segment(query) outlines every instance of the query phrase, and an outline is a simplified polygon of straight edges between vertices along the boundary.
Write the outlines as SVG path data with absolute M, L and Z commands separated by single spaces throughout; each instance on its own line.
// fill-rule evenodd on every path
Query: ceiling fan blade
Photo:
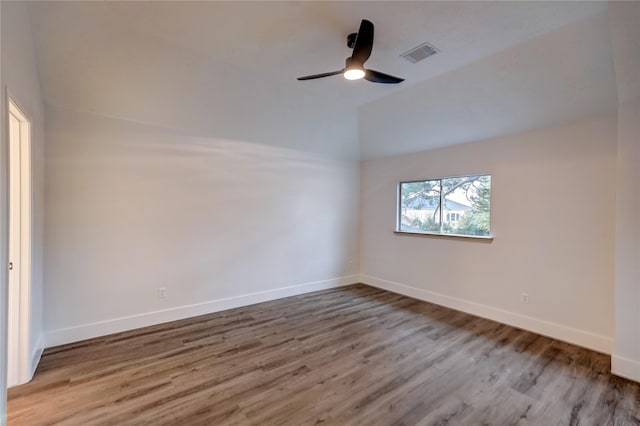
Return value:
M 383 73 L 375 70 L 367 69 L 365 72 L 364 80 L 365 79 L 371 82 L 389 84 L 394 84 L 401 83 L 404 79 Z
M 308 80 L 321 78 L 336 75 L 341 74 L 345 71 L 343 70 L 338 70 L 340 71 L 336 71 L 318 74 L 310 75 L 296 78 L 298 79 L 296 80 Z
M 371 54 L 373 45 L 374 35 L 374 27 L 373 23 L 363 18 L 357 35 L 352 56 L 352 62 L 362 65 L 367 61 Z

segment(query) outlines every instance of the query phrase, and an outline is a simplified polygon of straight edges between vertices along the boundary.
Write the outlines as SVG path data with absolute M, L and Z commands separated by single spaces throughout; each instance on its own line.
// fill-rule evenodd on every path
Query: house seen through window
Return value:
M 490 209 L 491 175 L 472 175 L 468 176 L 440 178 L 399 183 L 399 200 L 397 224 L 397 231 L 402 232 L 475 236 L 490 236 Z

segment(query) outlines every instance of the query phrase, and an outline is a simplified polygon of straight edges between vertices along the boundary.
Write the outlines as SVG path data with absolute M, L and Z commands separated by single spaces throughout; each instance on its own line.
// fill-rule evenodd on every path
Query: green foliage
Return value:
M 411 205 L 415 208 L 423 208 L 430 204 L 430 202 L 437 201 L 439 200 L 440 185 L 439 180 L 432 180 L 430 181 L 407 182 L 402 184 L 402 194 L 401 205 L 405 208 Z
M 475 191 L 469 198 L 472 208 L 472 210 L 463 216 L 458 225 L 459 232 L 469 235 L 489 235 L 490 231 L 490 197 L 491 193 L 490 182 L 490 177 L 484 175 L 474 183 Z
M 417 218 L 413 220 L 413 225 L 418 228 L 422 231 L 427 232 L 439 232 L 440 227 L 438 223 L 431 217 L 428 217 L 425 221 L 421 221 Z

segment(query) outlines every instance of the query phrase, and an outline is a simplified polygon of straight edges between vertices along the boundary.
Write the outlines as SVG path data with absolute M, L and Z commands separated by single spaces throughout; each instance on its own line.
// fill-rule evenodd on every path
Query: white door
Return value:
M 31 219 L 31 129 L 30 121 L 10 98 L 8 105 L 9 141 L 9 255 L 7 359 L 7 384 L 10 387 L 30 381 L 29 329 L 30 321 Z

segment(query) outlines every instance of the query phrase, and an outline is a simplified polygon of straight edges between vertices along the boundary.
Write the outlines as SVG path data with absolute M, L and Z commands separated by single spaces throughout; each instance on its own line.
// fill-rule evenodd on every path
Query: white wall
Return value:
M 41 338 L 42 324 L 42 287 L 44 200 L 43 184 L 44 166 L 44 118 L 42 101 L 33 47 L 29 18 L 26 3 L 2 1 L 1 6 L 1 53 L 2 59 L 1 86 L 2 90 L 1 103 L 2 128 L 6 129 L 6 89 L 32 121 L 32 183 L 33 199 L 32 246 L 33 250 L 32 269 L 31 315 L 30 348 L 35 364 L 43 347 Z M 0 161 L 0 234 L 2 235 L 0 247 L 0 284 L 2 300 L 0 304 L 1 344 L 0 359 L 1 363 L 0 386 L 0 416 L 3 420 L 5 415 L 6 361 L 6 330 L 7 262 L 7 234 L 8 228 L 7 205 L 7 154 L 8 144 L 6 131 L 1 132 Z
M 615 346 L 612 358 L 612 371 L 617 374 L 640 382 L 640 200 L 640 2 L 610 2 L 611 35 L 616 75 L 619 104 L 618 121 L 618 160 L 616 190 L 615 275 Z
M 612 371 L 617 374 L 640 382 L 640 208 L 640 98 L 634 102 L 628 102 L 620 105 L 619 110 L 618 139 L 618 154 L 615 247 L 615 346 L 612 358 Z
M 45 277 L 45 324 L 48 346 L 169 320 L 341 284 L 357 282 L 358 262 L 359 163 L 332 159 L 287 148 L 234 140 L 196 137 L 166 129 L 47 106 Z M 158 287 L 167 287 L 167 299 L 157 298 Z
M 616 156 L 616 118 L 599 119 L 560 128 L 552 128 L 514 136 L 363 162 L 361 173 L 361 269 L 366 283 L 459 309 L 605 352 L 611 352 L 613 331 L 613 263 Z M 476 173 L 492 173 L 491 227 L 495 238 L 491 243 L 465 239 L 450 239 L 394 234 L 396 207 L 396 188 L 398 181 Z M 524 292 L 529 294 L 530 304 L 521 304 L 519 295 Z

